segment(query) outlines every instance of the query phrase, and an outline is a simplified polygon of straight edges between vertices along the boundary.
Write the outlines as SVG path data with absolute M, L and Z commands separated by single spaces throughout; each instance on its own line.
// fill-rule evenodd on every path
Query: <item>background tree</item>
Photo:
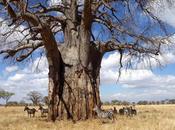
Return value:
M 0 99 L 3 98 L 4 90 L 0 89 Z
M 7 104 L 10 98 L 14 95 L 16 94 L 9 92 L 7 92 L 5 91 L 4 95 L 3 96 L 4 101 L 5 99 L 6 104 Z
M 18 106 L 20 104 L 16 101 L 11 101 L 7 102 L 5 106 Z
M 6 104 L 7 104 L 10 98 L 14 95 L 16 94 L 6 91 L 2 90 L 0 92 L 0 98 L 4 99 Z
M 138 101 L 138 103 L 136 104 L 141 105 L 148 105 L 149 104 L 148 101 Z
M 19 103 L 19 105 L 24 106 L 27 104 L 24 100 L 21 100 Z
M 108 101 L 106 101 L 102 103 L 104 104 L 102 105 L 108 105 L 112 104 Z
M 110 102 L 114 105 L 120 105 L 121 103 L 121 101 L 117 100 L 113 100 Z
M 0 54 L 4 54 L 5 58 L 15 58 L 16 61 L 20 62 L 28 58 L 37 50 L 44 51 L 48 60 L 49 74 L 48 94 L 49 102 L 49 114 L 48 119 L 54 121 L 58 116 L 60 119 L 67 118 L 71 118 L 75 120 L 90 118 L 94 116 L 93 111 L 93 107 L 96 105 L 100 105 L 99 87 L 100 81 L 100 76 L 99 76 L 102 58 L 107 52 L 118 51 L 120 55 L 120 59 L 119 64 L 120 68 L 119 72 L 124 65 L 122 63 L 123 55 L 128 55 L 128 64 L 124 67 L 130 67 L 143 60 L 149 63 L 149 58 L 159 54 L 161 48 L 161 44 L 166 43 L 167 36 L 171 33 L 162 23 L 145 8 L 149 0 L 54 0 L 58 2 L 51 4 L 50 0 L 39 0 L 35 1 L 29 0 L 0 0 L 0 6 L 2 21 L 10 26 L 9 31 L 3 33 L 3 37 L 6 41 L 0 52 Z M 17 40 L 8 42 L 8 40 L 13 33 L 16 32 L 21 33 L 23 37 Z M 135 59 L 132 61 L 129 59 Z
M 39 105 L 42 101 L 43 97 L 42 94 L 36 91 L 32 91 L 27 94 L 27 99 L 31 101 L 33 101 L 31 102 L 35 105 Z

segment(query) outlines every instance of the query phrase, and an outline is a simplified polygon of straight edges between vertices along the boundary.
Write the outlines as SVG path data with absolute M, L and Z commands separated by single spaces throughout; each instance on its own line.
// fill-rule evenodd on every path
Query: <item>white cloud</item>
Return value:
M 49 3 L 51 5 L 61 5 L 62 4 L 62 0 L 50 0 Z M 82 4 L 84 1 L 85 0 L 77 0 L 78 4 Z M 67 1 L 69 3 L 71 2 L 69 1 L 71 0 Z
M 105 85 L 105 83 L 109 83 L 111 82 L 112 84 L 115 83 L 118 76 L 119 58 L 119 54 L 120 53 L 116 52 L 112 54 L 111 54 L 107 57 L 102 60 L 101 76 L 101 80 Z M 134 69 L 122 70 L 121 79 L 120 77 L 120 82 L 141 80 L 146 79 L 150 79 L 154 77 L 157 77 L 157 75 L 155 75 L 149 68 L 149 64 L 148 66 L 147 62 L 143 61 L 144 62 L 138 63 L 137 68 L 138 69 Z M 175 55 L 174 51 L 167 51 L 163 53 L 163 54 L 156 57 L 163 66 L 164 64 L 164 66 L 171 63 L 175 63 L 175 58 L 174 60 Z M 153 68 L 157 67 L 157 62 L 152 58 L 151 57 L 150 61 Z M 123 65 L 126 65 L 127 60 L 128 61 L 127 57 L 124 57 L 123 61 Z
M 9 27 L 8 25 L 8 21 L 3 19 L 0 16 L 0 24 L 1 22 L 0 29 L 0 50 L 3 49 L 9 49 L 15 47 L 18 43 L 18 42 L 22 40 L 25 41 L 26 38 L 30 38 L 29 37 L 31 36 L 29 35 L 26 37 L 24 36 L 27 34 L 28 34 L 28 30 L 23 31 L 25 28 L 26 27 L 22 25 L 18 27 L 15 27 L 15 25 Z M 25 37 L 25 39 L 23 38 Z M 4 35 L 5 34 L 7 35 Z
M 174 19 L 175 15 L 175 0 L 155 0 L 151 2 L 148 6 L 151 12 L 160 19 L 165 22 L 169 24 L 174 27 L 175 27 L 175 17 Z
M 115 52 L 102 60 L 102 66 L 100 75 L 101 77 L 101 85 L 102 87 L 113 86 L 118 86 L 120 91 L 114 90 L 113 89 L 114 93 L 111 95 L 113 96 L 104 97 L 108 100 L 116 99 L 123 100 L 133 101 L 144 100 L 144 99 L 149 100 L 155 100 L 175 97 L 172 93 L 175 93 L 175 75 L 160 75 L 156 74 L 150 70 L 148 65 L 145 63 L 139 63 L 137 69 L 133 69 L 123 70 L 122 68 L 121 75 L 119 82 L 117 84 L 118 72 L 119 56 L 118 52 Z M 170 64 L 175 63 L 174 59 L 175 55 L 174 51 L 168 51 L 166 50 L 163 54 L 163 55 L 157 57 L 162 64 L 166 66 L 166 65 Z M 152 59 L 150 59 L 153 68 L 157 67 L 157 63 Z M 125 56 L 125 58 L 123 64 L 125 65 L 127 61 Z
M 5 73 L 1 73 L 3 74 L 2 77 L 3 77 L 2 79 L 0 75 L 1 88 L 8 91 L 12 92 L 16 93 L 15 94 L 11 100 L 16 100 L 20 101 L 20 100 L 24 99 L 24 98 L 28 92 L 33 91 L 33 90 L 41 92 L 43 95 L 47 95 L 48 83 L 48 70 L 47 61 L 45 57 L 35 59 L 33 63 L 28 64 L 24 69 L 18 69 L 14 66 L 9 67 L 9 66 L 5 68 Z M 6 71 L 13 72 L 8 75 L 6 75 Z M 15 70 L 15 74 L 14 72 L 13 70 Z
M 154 74 L 151 70 L 144 69 L 140 70 L 132 70 L 130 69 L 126 71 L 124 70 L 122 71 L 120 79 L 118 83 L 120 85 L 123 87 L 128 88 L 144 88 L 149 87 L 147 88 L 158 87 L 173 87 L 171 86 L 175 84 L 175 76 L 169 75 L 158 75 Z M 101 84 L 104 85 L 115 85 L 117 81 L 118 75 L 118 70 L 112 70 L 108 69 L 110 70 L 102 70 L 101 73 Z
M 9 73 L 13 72 L 18 70 L 18 66 L 7 66 L 5 69 L 6 72 Z
M 127 92 L 129 91 L 119 92 L 118 92 L 114 94 L 111 97 L 110 95 L 110 100 L 115 99 L 123 100 L 132 102 L 133 101 L 137 101 L 135 102 L 142 100 L 147 100 L 151 101 L 156 100 L 162 100 L 175 98 L 174 94 L 175 92 L 175 90 L 174 89 L 170 90 L 172 89 L 152 89 L 150 90 L 142 90 L 141 92 L 135 91 L 134 90 Z
M 35 59 L 35 61 L 33 63 L 29 64 L 28 68 L 26 68 L 28 72 L 28 70 L 29 70 L 33 72 L 47 72 L 48 70 L 48 65 L 46 57 L 43 57 Z
M 120 53 L 116 52 L 112 54 L 111 54 L 107 57 L 102 60 L 102 65 L 100 76 L 101 74 L 101 80 L 102 84 L 112 84 L 116 83 L 118 77 L 119 59 L 119 54 Z M 155 76 L 156 77 L 149 69 L 150 69 L 150 66 L 146 60 L 144 60 L 144 61 L 137 64 L 137 70 L 135 69 L 128 69 L 126 72 L 123 68 L 122 70 L 122 74 L 120 80 L 121 81 L 123 82 L 128 80 L 131 81 L 146 79 L 146 78 L 148 79 Z M 157 58 L 159 62 L 158 63 L 154 58 L 150 58 L 149 60 L 152 68 L 155 68 L 159 66 L 159 63 L 163 66 L 165 66 L 169 64 L 175 63 L 175 53 L 174 51 L 165 49 L 167 50 L 163 52 L 162 55 L 156 56 L 156 60 Z M 127 64 L 128 60 L 129 57 L 124 56 L 123 60 L 123 64 L 124 66 Z M 136 62 L 135 59 L 132 61 L 135 62 Z
M 136 61 L 139 59 L 132 59 L 128 55 L 124 55 L 122 61 L 123 66 L 127 66 L 126 65 L 130 59 L 131 59 L 131 63 L 133 63 L 133 68 L 136 68 L 141 70 L 146 69 L 150 69 L 150 65 L 153 68 L 162 66 L 166 66 L 168 64 L 175 63 L 175 46 L 174 44 L 170 44 L 168 45 L 162 45 L 161 50 L 161 55 L 156 56 L 152 56 L 155 58 L 145 58 L 140 62 Z M 102 59 L 102 71 L 100 72 L 103 72 L 103 70 L 112 70 L 110 71 L 117 70 L 119 67 L 119 60 L 120 56 L 118 52 L 116 52 L 111 54 L 107 57 Z M 171 41 L 175 41 L 175 36 L 173 36 L 171 40 Z
M 15 81 L 22 81 L 24 78 L 25 74 L 15 74 L 15 75 L 8 78 L 8 80 Z
M 49 3 L 51 5 L 61 5 L 62 4 L 62 0 L 50 0 Z

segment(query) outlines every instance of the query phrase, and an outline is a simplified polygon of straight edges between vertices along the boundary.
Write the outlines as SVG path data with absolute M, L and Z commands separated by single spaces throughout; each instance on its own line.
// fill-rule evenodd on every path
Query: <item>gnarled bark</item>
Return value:
M 64 117 L 71 118 L 75 120 L 86 119 L 91 118 L 94 116 L 93 109 L 95 105 L 100 105 L 99 87 L 100 79 L 99 75 L 101 59 L 102 59 L 102 54 L 95 50 L 94 46 L 89 47 L 90 53 L 86 54 L 89 55 L 88 58 L 88 66 L 83 66 L 79 59 L 78 50 L 77 51 L 78 47 L 72 46 L 74 47 L 67 48 L 63 48 L 61 51 L 63 60 L 65 64 L 64 75 L 64 81 L 63 96 L 61 101 L 58 106 L 59 110 L 58 111 L 58 115 L 60 119 L 63 119 Z M 78 59 L 74 58 L 77 57 Z

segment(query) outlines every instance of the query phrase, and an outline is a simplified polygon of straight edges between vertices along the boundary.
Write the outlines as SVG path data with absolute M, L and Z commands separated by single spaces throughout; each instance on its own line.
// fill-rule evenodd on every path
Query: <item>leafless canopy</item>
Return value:
M 70 21 L 74 21 L 71 26 L 71 30 L 76 32 L 78 30 L 83 26 L 88 29 L 91 34 L 91 42 L 88 44 L 93 44 L 103 53 L 118 50 L 121 55 L 121 62 L 123 53 L 128 53 L 132 57 L 139 56 L 141 57 L 147 55 L 151 56 L 153 54 L 158 55 L 160 51 L 161 44 L 167 43 L 167 40 L 171 33 L 166 30 L 168 30 L 164 24 L 153 15 L 146 8 L 147 3 L 150 0 L 87 0 L 83 1 L 73 0 L 63 0 L 56 4 L 51 4 L 50 0 L 0 0 L 0 12 L 1 25 L 8 24 L 9 28 L 9 31 L 6 31 L 1 34 L 6 41 L 6 46 L 1 46 L 0 54 L 5 53 L 5 58 L 12 57 L 16 57 L 16 61 L 22 61 L 30 56 L 35 51 L 39 48 L 44 47 L 43 38 L 40 31 L 47 28 L 54 38 L 58 46 L 68 46 L 69 43 L 64 43 L 64 35 L 66 32 L 65 28 Z M 14 32 L 20 33 L 20 38 L 12 42 L 7 42 L 10 36 L 14 35 Z

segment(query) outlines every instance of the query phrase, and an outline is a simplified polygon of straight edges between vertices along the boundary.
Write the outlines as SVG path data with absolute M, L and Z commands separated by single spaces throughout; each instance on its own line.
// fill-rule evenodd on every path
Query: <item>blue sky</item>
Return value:
M 117 81 L 119 62 L 119 56 L 118 52 L 115 52 L 105 55 L 102 62 L 101 72 L 100 74 L 101 78 L 100 93 L 102 101 L 106 101 L 115 99 L 122 100 L 133 101 L 146 100 L 160 100 L 168 98 L 175 98 L 175 68 L 174 70 L 175 64 L 175 49 L 172 49 L 168 52 L 167 49 L 162 56 L 157 57 L 164 67 L 160 68 L 152 58 L 151 61 L 153 67 L 153 71 L 151 71 L 146 63 L 139 63 L 138 68 L 133 70 L 128 68 L 127 73 L 123 68 L 121 77 L 119 82 L 115 82 Z M 21 100 L 25 100 L 26 94 L 31 91 L 35 90 L 40 92 L 44 95 L 47 95 L 47 86 L 48 82 L 47 75 L 48 71 L 47 66 L 47 61 L 45 57 L 40 60 L 39 58 L 35 58 L 33 63 L 29 62 L 24 65 L 10 64 L 6 63 L 0 58 L 0 88 L 8 91 L 15 92 L 15 96 L 10 100 L 15 100 L 19 101 Z M 159 9 L 156 5 L 154 13 L 162 20 L 171 27 L 175 27 L 175 11 L 173 7 L 166 7 L 161 14 Z M 127 57 L 124 57 L 123 62 L 126 63 L 127 61 Z M 39 70 L 35 70 L 37 65 L 39 61 Z M 174 46 L 169 47 L 174 48 Z

